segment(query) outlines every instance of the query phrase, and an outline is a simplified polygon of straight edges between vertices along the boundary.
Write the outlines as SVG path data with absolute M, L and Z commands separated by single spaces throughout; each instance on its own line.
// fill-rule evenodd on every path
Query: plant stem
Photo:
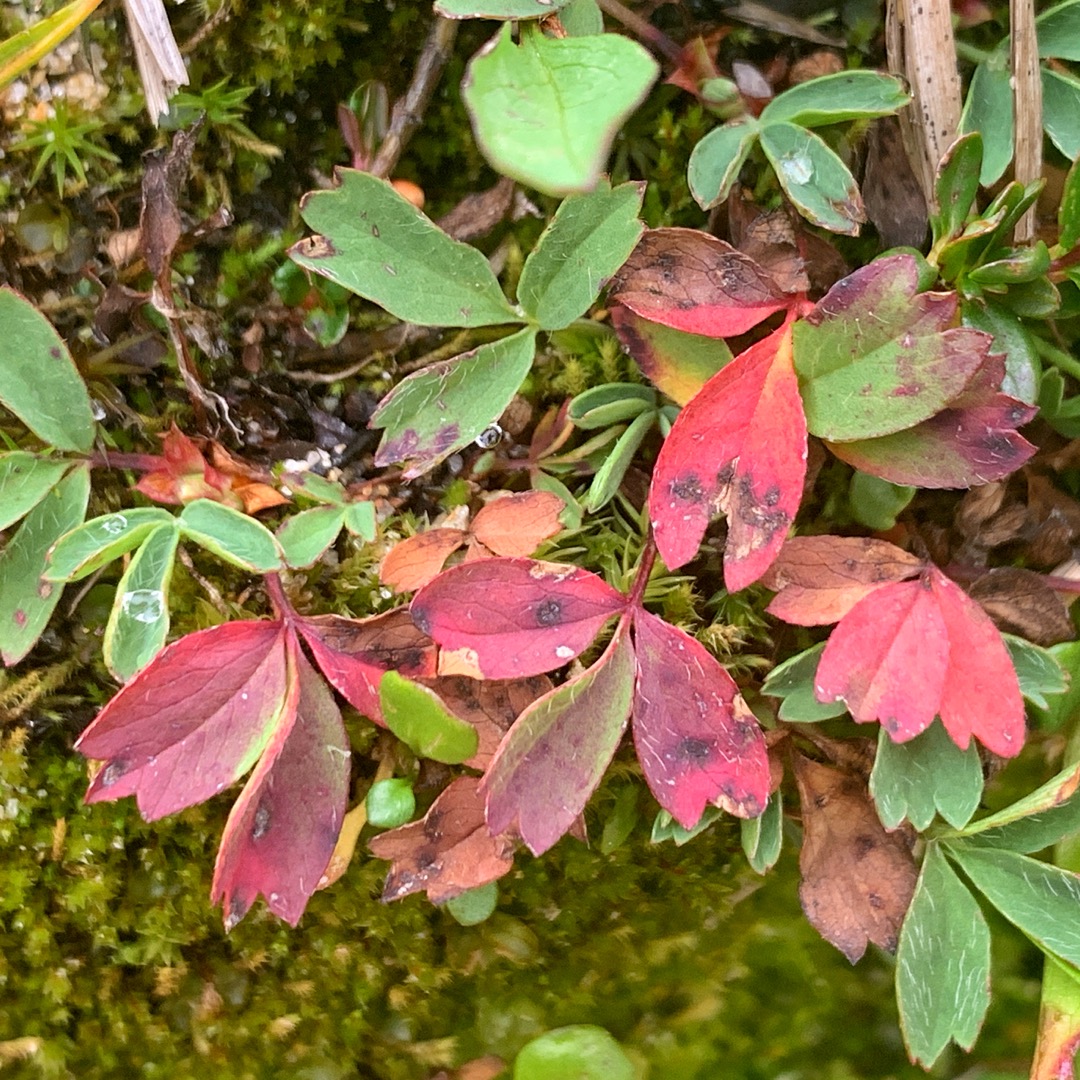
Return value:
M 642 17 L 626 7 L 618 0 L 598 0 L 598 4 L 602 11 L 609 15 L 631 31 L 641 40 L 666 57 L 676 65 L 680 64 L 682 57 L 682 49 L 669 37 Z
M 1045 340 L 1036 336 L 1033 339 L 1040 358 L 1047 361 L 1069 376 L 1080 381 L 1080 361 L 1068 353 Z
M 636 576 L 627 603 L 627 612 L 641 605 L 644 594 L 655 560 L 657 549 L 650 529 L 640 560 Z

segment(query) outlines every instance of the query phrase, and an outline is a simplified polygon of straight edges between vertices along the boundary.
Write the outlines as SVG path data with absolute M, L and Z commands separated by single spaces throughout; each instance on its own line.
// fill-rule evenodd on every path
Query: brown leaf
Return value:
M 463 764 L 479 770 L 486 770 L 505 733 L 521 713 L 535 700 L 553 688 L 551 680 L 544 674 L 520 679 L 492 680 L 478 680 L 464 676 L 446 676 L 419 681 L 435 692 L 454 715 L 475 727 L 479 737 L 479 745 L 476 753 Z
M 465 542 L 467 534 L 464 530 L 451 528 L 435 528 L 405 539 L 396 544 L 387 554 L 380 569 L 380 581 L 397 592 L 413 591 L 421 588 L 437 576 L 447 558 Z
M 1007 567 L 991 570 L 973 583 L 968 592 L 986 611 L 1000 630 L 1020 635 L 1041 646 L 1048 646 L 1073 639 L 1077 635 L 1065 602 L 1037 573 L 1024 569 Z
M 919 182 L 911 168 L 903 143 L 899 123 L 895 117 L 883 117 L 873 123 L 869 131 L 866 169 L 861 188 L 868 217 L 877 230 L 885 247 L 908 246 L 921 247 L 926 236 L 928 221 L 927 207 Z
M 478 791 L 479 777 L 462 777 L 455 780 L 440 794 L 422 820 L 382 833 L 370 842 L 370 849 L 377 857 L 393 862 L 381 896 L 384 901 L 394 900 L 424 890 L 433 903 L 441 903 L 465 891 L 494 881 L 506 874 L 513 865 L 513 842 L 508 835 L 491 836 L 485 823 L 484 802 Z
M 558 515 L 565 509 L 565 503 L 556 495 L 543 491 L 530 491 L 501 497 L 488 503 L 475 515 L 471 530 L 474 537 L 497 555 L 509 557 L 523 557 L 531 555 L 541 542 L 557 534 L 562 528 Z
M 1074 543 L 1080 535 L 1080 502 L 1056 486 L 1049 477 L 1029 472 L 1028 477 L 1028 499 L 1033 529 L 1030 545 L 1031 560 L 1039 566 L 1050 567 L 1070 557 Z
M 771 615 L 799 625 L 822 625 L 838 621 L 862 598 L 883 584 L 907 579 L 918 573 L 923 565 L 922 560 L 885 541 L 870 538 L 827 536 L 793 537 L 785 543 L 777 560 L 763 578 L 763 584 L 779 593 L 766 609 Z
M 140 247 L 147 264 L 156 279 L 160 279 L 169 268 L 174 250 L 183 232 L 183 224 L 178 206 L 181 188 L 188 174 L 196 143 L 202 124 L 198 121 L 192 128 L 176 132 L 170 148 L 148 155 L 145 159 L 145 170 L 142 187 L 142 204 L 140 218 Z
M 869 941 L 890 952 L 895 951 L 900 928 L 914 892 L 917 872 L 911 853 L 913 835 L 907 828 L 887 833 L 879 820 L 863 779 L 795 754 L 794 767 L 802 805 L 804 835 L 800 858 L 800 900 L 808 919 L 818 932 L 854 963 L 862 956 Z

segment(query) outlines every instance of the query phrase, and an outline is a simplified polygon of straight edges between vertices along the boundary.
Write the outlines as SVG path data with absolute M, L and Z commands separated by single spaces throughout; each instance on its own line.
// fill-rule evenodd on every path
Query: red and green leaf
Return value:
M 521 678 L 560 668 L 589 646 L 605 622 L 625 607 L 626 598 L 594 574 L 572 566 L 525 559 L 493 558 L 450 568 L 415 595 L 411 608 L 414 623 L 440 645 L 439 674 L 465 674 L 477 678 Z
M 723 511 L 728 518 L 728 536 L 724 559 L 725 581 L 730 592 L 743 588 L 759 578 L 776 558 L 800 504 L 806 469 L 807 431 L 792 362 L 792 331 L 787 324 L 740 355 L 707 383 L 679 416 L 662 449 L 655 468 L 650 493 L 650 511 L 658 550 L 669 568 L 681 567 L 695 555 L 714 512 Z
M 330 861 L 345 813 L 350 773 L 350 745 L 333 695 L 302 653 L 298 640 L 290 633 L 288 642 L 289 708 L 272 741 L 230 813 L 216 861 L 211 901 L 222 901 L 226 930 L 233 929 L 261 893 L 272 912 L 295 927 Z
M 331 615 L 295 618 L 295 626 L 309 647 L 319 668 L 338 692 L 363 715 L 379 724 L 383 723 L 379 694 L 379 682 L 389 669 L 409 678 L 431 678 L 436 674 L 435 649 L 429 638 L 417 630 L 406 608 L 402 607 L 367 619 L 357 620 Z
M 75 745 L 85 756 L 105 762 L 87 791 L 86 802 L 108 801 L 134 794 L 141 814 L 148 822 L 204 801 L 230 785 L 253 767 L 286 720 L 285 628 L 281 622 L 245 621 L 229 623 L 192 634 L 166 648 L 104 708 Z
M 739 817 L 754 818 L 763 811 L 769 794 L 769 766 L 763 734 L 730 675 L 701 644 L 677 628 L 640 609 L 634 612 L 634 638 L 637 669 L 633 713 L 633 732 L 636 751 L 650 789 L 661 806 L 687 830 L 696 826 L 707 804 L 712 803 Z
M 599 783 L 617 747 L 630 716 L 634 686 L 634 655 L 626 625 L 621 624 L 601 658 L 589 669 L 540 698 L 523 713 L 507 735 L 480 785 L 486 799 L 488 827 L 493 834 L 514 830 L 535 855 L 542 854 L 570 829 Z

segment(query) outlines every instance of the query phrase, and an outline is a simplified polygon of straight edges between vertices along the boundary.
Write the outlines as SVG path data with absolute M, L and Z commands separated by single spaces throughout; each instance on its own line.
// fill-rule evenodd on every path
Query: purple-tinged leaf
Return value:
M 752 818 L 763 812 L 769 793 L 769 766 L 763 734 L 730 675 L 701 644 L 677 628 L 640 609 L 634 613 L 634 636 L 637 670 L 633 714 L 633 733 L 637 755 L 655 798 L 686 830 L 696 826 L 707 804 L 712 803 L 739 817 Z
M 600 781 L 618 745 L 630 715 L 634 683 L 634 656 L 626 626 L 620 625 L 604 654 L 591 668 L 535 701 L 519 718 L 506 737 L 483 780 L 482 789 L 486 798 L 488 828 L 495 835 L 513 828 L 536 856 L 542 854 L 570 829 Z
M 459 674 L 479 678 L 521 678 L 560 668 L 590 645 L 605 622 L 625 607 L 626 598 L 594 574 L 569 565 L 522 559 L 494 558 L 451 567 L 417 593 L 410 608 L 416 625 L 440 645 L 439 674 Z
M 149 822 L 206 800 L 237 780 L 254 765 L 283 721 L 286 693 L 285 630 L 281 622 L 245 621 L 225 624 L 186 636 L 164 650 L 104 708 L 75 745 L 87 757 L 106 762 L 87 789 L 86 802 L 109 801 L 135 793 L 141 816 Z
M 211 896 L 212 902 L 222 901 L 226 930 L 230 930 L 241 920 L 261 892 L 271 912 L 295 927 L 330 861 L 345 813 L 350 771 L 350 746 L 333 694 L 302 654 L 298 640 L 290 633 L 288 641 L 290 691 L 288 701 L 289 711 L 229 815 L 217 858 Z

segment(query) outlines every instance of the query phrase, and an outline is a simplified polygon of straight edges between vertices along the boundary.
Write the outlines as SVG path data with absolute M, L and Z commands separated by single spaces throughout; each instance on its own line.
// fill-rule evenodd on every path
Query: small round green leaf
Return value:
M 284 553 L 286 564 L 294 568 L 308 567 L 314 564 L 339 534 L 345 519 L 345 508 L 337 506 L 324 505 L 304 511 L 287 519 L 277 531 L 277 539 Z
M 489 918 L 496 908 L 498 896 L 498 890 L 495 881 L 490 883 L 468 890 L 449 900 L 445 905 L 446 909 L 459 924 L 465 926 L 477 925 Z
M 703 209 L 709 209 L 727 198 L 757 138 L 759 127 L 755 120 L 747 119 L 729 123 L 710 132 L 697 143 L 691 155 L 688 167 L 688 182 L 692 195 Z
M 634 1080 L 635 1072 L 633 1065 L 616 1040 L 605 1029 L 591 1025 L 574 1025 L 548 1031 L 525 1046 L 515 1060 L 513 1080 Z
M 413 817 L 416 807 L 416 800 L 411 782 L 404 778 L 388 778 L 374 782 L 366 795 L 365 804 L 368 822 L 373 826 L 386 829 L 398 827 L 407 823 Z
M 239 511 L 209 499 L 198 499 L 188 504 L 181 513 L 179 521 L 183 534 L 231 564 L 253 572 L 266 573 L 282 568 L 282 552 L 275 537 L 260 522 Z
M 379 682 L 380 705 L 387 727 L 419 756 L 449 764 L 456 764 L 466 761 L 476 753 L 478 746 L 478 734 L 474 727 L 448 712 L 442 702 L 434 692 L 402 676 L 395 671 L 388 671 Z

